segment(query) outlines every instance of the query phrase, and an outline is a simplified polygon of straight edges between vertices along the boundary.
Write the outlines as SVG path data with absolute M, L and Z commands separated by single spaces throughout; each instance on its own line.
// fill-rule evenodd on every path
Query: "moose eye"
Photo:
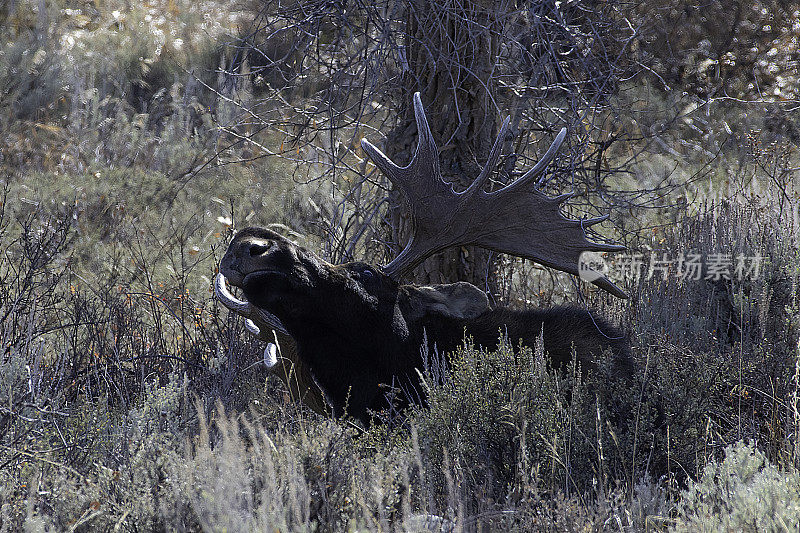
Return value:
M 376 274 L 370 269 L 369 268 L 365 268 L 361 273 L 361 280 L 365 282 L 369 282 L 373 281 L 376 277 Z

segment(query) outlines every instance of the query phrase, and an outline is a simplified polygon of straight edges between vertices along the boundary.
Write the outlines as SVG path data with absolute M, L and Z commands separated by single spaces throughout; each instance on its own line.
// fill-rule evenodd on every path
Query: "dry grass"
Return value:
M 221 97 L 195 83 L 183 67 L 197 65 L 199 77 L 214 86 L 218 42 L 239 14 L 226 5 L 171 2 L 118 14 L 115 5 L 84 7 L 48 4 L 47 22 L 34 4 L 18 1 L 16 14 L 0 13 L 16 33 L 0 53 L 3 119 L 0 124 L 5 190 L 0 212 L 0 530 L 421 531 L 570 531 L 737 530 L 763 524 L 790 529 L 797 523 L 799 353 L 798 244 L 795 145 L 763 134 L 720 140 L 730 109 L 710 110 L 703 125 L 692 113 L 695 136 L 662 136 L 677 149 L 651 153 L 631 168 L 632 186 L 649 187 L 663 169 L 678 166 L 672 179 L 683 182 L 683 199 L 664 199 L 664 211 L 619 213 L 626 245 L 650 258 L 692 253 L 763 256 L 760 275 L 742 280 L 640 278 L 629 284 L 629 302 L 591 301 L 628 330 L 638 371 L 629 383 L 549 369 L 541 352 L 503 347 L 488 353 L 467 345 L 454 356 L 430 354 L 429 405 L 364 431 L 290 403 L 280 383 L 260 366 L 262 346 L 212 300 L 209 285 L 232 225 L 279 223 L 315 248 L 335 208 L 325 185 L 294 183 L 292 166 L 235 145 L 200 171 L 187 173 L 229 141 L 214 127 Z M 507 289 L 510 302 L 557 301 L 576 290 L 558 280 L 528 284 L 533 272 L 523 266 Z M 58 54 L 42 42 L 64 42 Z M 756 118 L 740 117 L 740 130 Z

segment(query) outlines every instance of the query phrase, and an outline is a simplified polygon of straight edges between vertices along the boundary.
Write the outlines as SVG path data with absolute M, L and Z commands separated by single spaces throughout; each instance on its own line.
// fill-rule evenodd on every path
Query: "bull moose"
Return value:
M 309 250 L 266 228 L 250 227 L 237 232 L 221 262 L 214 290 L 224 305 L 245 318 L 248 331 L 269 342 L 278 339 L 283 352 L 279 372 L 294 396 L 300 396 L 317 411 L 324 408 L 321 394 L 336 415 L 347 413 L 367 423 L 371 412 L 387 407 L 386 387 L 406 392 L 405 401 L 418 399 L 423 343 L 442 354 L 455 350 L 468 335 L 476 345 L 491 349 L 498 345 L 501 333 L 514 343 L 531 346 L 542 336 L 545 350 L 556 367 L 570 361 L 574 354 L 583 368 L 593 368 L 596 357 L 609 348 L 613 356 L 611 368 L 618 375 L 629 375 L 631 367 L 624 338 L 618 329 L 590 311 L 572 307 L 522 310 L 491 306 L 485 292 L 466 282 L 428 286 L 402 284 L 399 278 L 430 255 L 451 246 L 476 245 L 530 259 L 559 270 L 578 275 L 579 256 L 586 251 L 619 251 L 625 247 L 588 241 L 583 229 L 606 219 L 571 220 L 561 215 L 560 205 L 572 195 L 549 197 L 532 187 L 534 179 L 544 171 L 567 135 L 563 128 L 541 160 L 518 180 L 494 192 L 485 192 L 484 187 L 498 161 L 509 120 L 505 120 L 484 169 L 466 190 L 458 193 L 442 180 L 436 148 L 418 92 L 413 98 L 419 141 L 410 165 L 400 168 L 366 139 L 361 146 L 373 162 L 407 198 L 411 211 L 413 234 L 404 250 L 384 268 L 358 262 L 336 265 L 328 263 Z M 592 282 L 619 298 L 627 295 L 599 273 Z M 245 300 L 232 296 L 225 283 L 241 289 Z M 264 354 L 269 356 L 275 348 L 271 343 Z M 272 364 L 278 363 L 273 357 L 264 357 Z

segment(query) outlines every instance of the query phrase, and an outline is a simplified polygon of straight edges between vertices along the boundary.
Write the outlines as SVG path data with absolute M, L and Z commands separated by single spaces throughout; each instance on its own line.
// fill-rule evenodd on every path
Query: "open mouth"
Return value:
M 269 342 L 269 329 L 288 335 L 286 328 L 276 316 L 246 300 L 237 298 L 227 289 L 225 275 L 218 273 L 214 281 L 214 290 L 217 297 L 225 307 L 245 318 L 245 326 L 248 331 L 260 339 Z M 257 274 L 272 273 L 272 271 L 259 271 L 249 274 L 244 278 L 246 282 L 248 276 Z
M 288 278 L 287 274 L 281 271 L 270 269 L 263 269 L 255 271 L 249 273 L 244 276 L 242 282 L 242 288 L 251 280 L 255 277 L 264 278 L 262 277 L 272 276 L 282 278 Z

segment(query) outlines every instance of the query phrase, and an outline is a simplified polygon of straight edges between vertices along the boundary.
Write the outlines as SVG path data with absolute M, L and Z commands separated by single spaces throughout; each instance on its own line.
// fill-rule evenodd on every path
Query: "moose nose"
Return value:
M 262 255 L 268 251 L 273 247 L 274 243 L 271 241 L 265 241 L 267 242 L 251 243 L 248 249 L 250 257 L 256 257 Z

